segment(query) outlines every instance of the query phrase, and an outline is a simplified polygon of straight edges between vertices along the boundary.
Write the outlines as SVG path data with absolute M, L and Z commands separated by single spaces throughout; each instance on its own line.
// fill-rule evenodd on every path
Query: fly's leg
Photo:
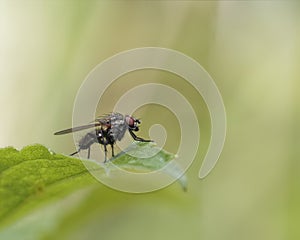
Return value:
M 104 163 L 108 162 L 107 161 L 107 145 L 106 147 L 107 143 L 106 142 L 103 144 L 104 146 L 105 158 Z
M 72 156 L 79 153 L 81 150 L 80 148 L 79 150 L 75 152 L 70 154 L 70 156 Z M 90 156 L 90 146 L 88 149 L 88 153 L 87 157 L 89 160 Z
M 147 140 L 139 137 L 135 135 L 133 131 L 130 129 L 128 129 L 130 134 L 135 141 L 144 142 L 153 142 L 153 140 Z
M 105 131 L 104 133 L 103 129 L 99 129 L 99 131 L 98 129 L 96 133 L 97 137 L 98 143 L 104 146 L 105 158 L 104 163 L 108 162 L 107 161 L 107 146 L 108 142 L 105 136 Z
M 116 156 L 114 154 L 114 146 L 115 145 L 111 144 L 112 153 L 112 157 Z
M 87 157 L 89 160 L 90 156 L 90 146 L 88 149 L 88 153 Z
M 75 152 L 70 154 L 70 156 L 72 156 L 80 152 L 80 148 L 79 150 Z

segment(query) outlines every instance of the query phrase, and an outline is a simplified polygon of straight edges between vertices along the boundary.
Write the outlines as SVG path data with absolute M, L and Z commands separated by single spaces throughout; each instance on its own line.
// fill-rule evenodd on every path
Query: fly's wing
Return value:
M 91 124 L 80 126 L 72 128 L 67 129 L 60 131 L 54 133 L 54 135 L 60 135 L 67 134 L 73 132 L 80 131 L 82 130 L 91 128 L 96 127 L 102 125 L 99 123 L 91 123 Z
M 128 127 L 125 121 L 125 119 L 123 115 L 119 113 L 112 113 L 110 116 L 111 132 L 115 140 L 119 140 L 120 141 L 123 137 Z

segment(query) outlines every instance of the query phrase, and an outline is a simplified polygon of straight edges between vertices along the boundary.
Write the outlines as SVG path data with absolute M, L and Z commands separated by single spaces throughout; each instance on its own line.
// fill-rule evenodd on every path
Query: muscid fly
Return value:
M 138 126 L 141 122 L 140 120 L 128 115 L 123 116 L 122 114 L 115 112 L 114 113 L 108 114 L 95 119 L 94 123 L 89 124 L 77 127 L 67 129 L 54 133 L 54 135 L 60 135 L 83 130 L 85 129 L 94 128 L 94 129 L 83 136 L 79 141 L 78 150 L 70 155 L 74 155 L 78 153 L 82 150 L 88 150 L 88 159 L 90 156 L 90 148 L 94 143 L 98 143 L 104 146 L 105 158 L 104 162 L 108 161 L 107 160 L 107 145 L 110 145 L 112 150 L 112 157 L 114 157 L 114 145 L 116 141 L 120 141 L 124 136 L 127 129 L 130 134 L 135 141 L 146 142 L 152 142 L 152 140 L 146 140 L 135 135 L 134 131 L 140 131 Z

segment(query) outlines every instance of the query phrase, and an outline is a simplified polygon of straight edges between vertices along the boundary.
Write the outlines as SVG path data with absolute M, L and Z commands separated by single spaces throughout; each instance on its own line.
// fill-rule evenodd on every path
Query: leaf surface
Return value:
M 129 171 L 138 172 L 153 171 L 162 168 L 172 160 L 176 156 L 158 148 L 152 143 L 133 143 L 124 151 L 119 154 L 106 165 L 101 164 L 88 160 L 81 160 L 60 154 L 53 153 L 40 144 L 25 147 L 20 151 L 10 147 L 0 149 L 0 226 L 3 230 L 0 235 L 5 233 L 8 237 L 10 232 L 15 234 L 15 230 L 10 225 L 22 218 L 26 223 L 26 218 L 35 212 L 38 206 L 47 207 L 51 209 L 51 205 L 56 204 L 72 193 L 90 186 L 99 185 L 99 183 L 90 173 L 84 165 L 82 161 L 89 162 L 89 166 L 105 174 L 109 167 L 113 172 L 115 166 Z M 180 181 L 183 188 L 186 189 L 186 180 L 184 176 Z M 178 169 L 166 173 L 177 178 L 176 172 Z M 32 231 L 43 231 L 42 226 L 41 228 Z M 59 213 L 57 216 L 52 214 L 52 218 L 58 217 Z M 152 155 L 144 159 L 143 157 Z M 137 155 L 141 157 L 134 157 Z

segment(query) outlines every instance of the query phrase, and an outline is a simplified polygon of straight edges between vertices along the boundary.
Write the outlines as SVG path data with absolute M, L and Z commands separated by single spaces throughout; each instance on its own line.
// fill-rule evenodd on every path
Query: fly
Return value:
M 90 158 L 90 148 L 94 143 L 98 143 L 104 146 L 105 158 L 104 162 L 108 161 L 107 160 L 107 145 L 111 146 L 112 153 L 112 157 L 114 157 L 114 145 L 116 141 L 120 141 L 124 136 L 126 131 L 128 130 L 130 134 L 135 141 L 146 142 L 152 142 L 152 140 L 147 140 L 140 137 L 136 136 L 135 132 L 139 131 L 139 125 L 141 121 L 129 115 L 123 115 L 119 113 L 115 112 L 115 113 L 108 114 L 95 119 L 94 123 L 67 129 L 54 133 L 54 135 L 61 135 L 83 130 L 85 129 L 94 128 L 94 129 L 83 136 L 79 141 L 78 150 L 70 155 L 74 155 L 78 153 L 82 150 L 88 150 L 88 158 Z

